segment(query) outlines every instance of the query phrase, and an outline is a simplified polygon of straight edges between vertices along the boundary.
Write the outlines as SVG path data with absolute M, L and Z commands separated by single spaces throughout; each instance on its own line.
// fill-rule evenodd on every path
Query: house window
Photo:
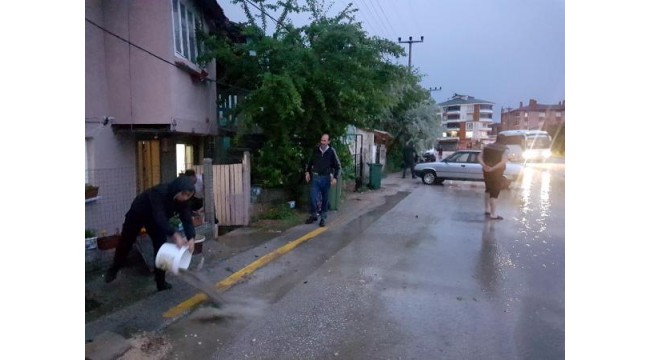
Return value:
M 473 130 L 473 123 L 471 122 L 466 122 L 466 130 Z
M 199 46 L 196 37 L 196 29 L 202 29 L 201 22 L 199 15 L 190 5 L 185 3 L 181 0 L 172 0 L 172 13 L 174 33 L 174 45 L 176 54 L 196 64 L 196 59 L 199 54 Z

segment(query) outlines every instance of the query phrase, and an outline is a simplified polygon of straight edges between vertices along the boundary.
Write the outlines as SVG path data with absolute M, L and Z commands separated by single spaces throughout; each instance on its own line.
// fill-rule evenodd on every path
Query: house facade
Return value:
M 482 142 L 488 140 L 493 122 L 493 102 L 477 99 L 471 96 L 466 95 L 454 94 L 450 100 L 438 104 L 440 108 L 441 122 L 443 128 L 442 137 L 438 138 L 438 146 L 442 147 L 444 151 L 451 151 L 459 149 L 469 149 L 474 147 L 478 148 Z
M 218 140 L 216 66 L 215 61 L 201 68 L 196 59 L 202 50 L 194 30 L 195 28 L 214 33 L 228 26 L 228 20 L 215 0 L 114 1 L 104 0 L 85 0 L 85 182 L 99 187 L 99 197 L 86 200 L 86 228 L 93 228 L 100 235 L 118 232 L 125 213 L 136 194 L 156 184 L 171 180 L 191 165 L 200 163 L 200 158 L 214 156 L 214 145 Z
M 543 130 L 548 131 L 553 128 L 560 126 L 564 124 L 565 116 L 565 101 L 563 100 L 553 105 L 538 104 L 536 100 L 530 98 L 529 103 L 526 107 L 520 102 L 519 108 L 511 109 L 513 108 L 501 109 L 501 123 L 500 130 Z

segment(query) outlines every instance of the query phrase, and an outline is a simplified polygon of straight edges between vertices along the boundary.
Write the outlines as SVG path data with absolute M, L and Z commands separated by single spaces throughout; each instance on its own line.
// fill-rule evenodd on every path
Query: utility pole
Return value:
M 436 91 L 440 91 L 442 89 L 441 85 L 440 87 L 429 88 L 429 91 L 432 93 Z M 432 99 L 433 98 L 433 94 L 431 94 Z
M 409 61 L 408 59 L 409 73 L 411 70 L 411 54 L 412 44 L 415 43 L 419 43 L 423 42 L 423 36 L 420 37 L 422 38 L 418 41 L 419 40 L 412 40 L 412 36 L 409 36 L 409 40 L 407 41 L 401 41 L 401 37 L 398 37 L 398 42 L 401 43 L 408 43 L 409 45 Z

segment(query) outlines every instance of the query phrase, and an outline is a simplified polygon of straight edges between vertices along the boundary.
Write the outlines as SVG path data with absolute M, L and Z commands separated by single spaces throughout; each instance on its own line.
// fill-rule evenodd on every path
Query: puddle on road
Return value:
M 391 209 L 398 203 L 410 194 L 410 192 L 400 191 L 393 195 L 385 196 L 385 203 L 370 211 L 357 217 L 348 223 L 343 231 L 358 234 L 362 232 L 378 219 Z

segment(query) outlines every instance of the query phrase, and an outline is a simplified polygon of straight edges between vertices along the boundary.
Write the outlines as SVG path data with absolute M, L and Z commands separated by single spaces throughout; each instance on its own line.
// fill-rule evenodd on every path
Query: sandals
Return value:
M 489 217 L 490 220 L 501 220 L 505 219 L 501 216 L 496 216 L 498 217 Z

